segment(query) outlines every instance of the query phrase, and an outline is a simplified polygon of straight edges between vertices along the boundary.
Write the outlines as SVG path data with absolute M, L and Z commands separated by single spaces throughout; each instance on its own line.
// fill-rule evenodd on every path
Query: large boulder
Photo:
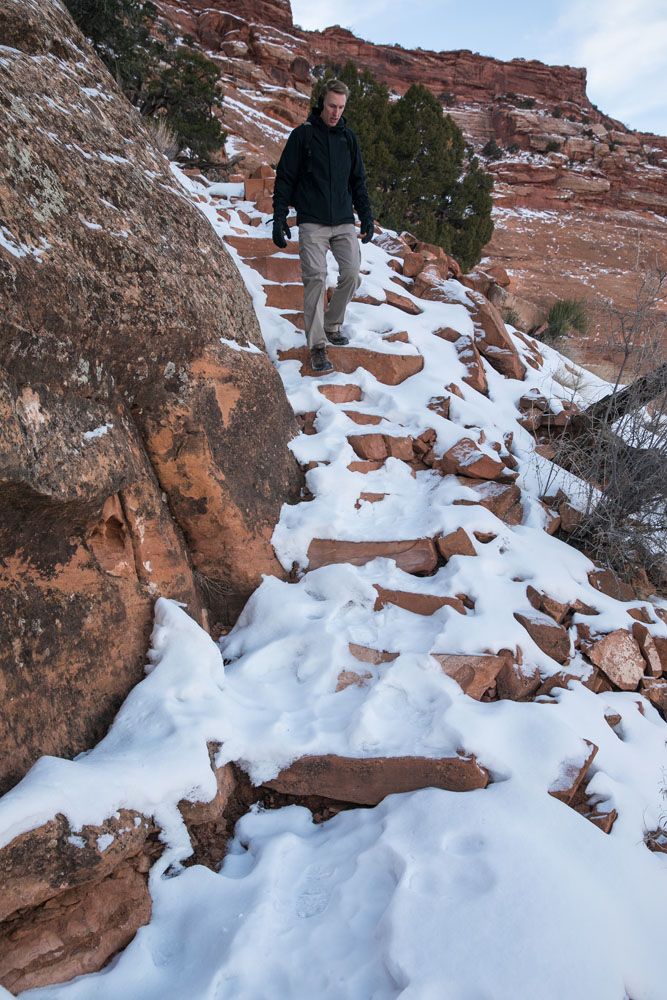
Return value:
M 3 672 L 0 789 L 12 784 L 43 753 L 70 755 L 85 749 L 102 734 L 128 691 L 141 677 L 154 599 L 159 594 L 183 600 L 200 623 L 231 621 L 265 572 L 280 573 L 269 539 L 283 502 L 298 495 L 302 477 L 287 445 L 298 430 L 278 377 L 266 354 L 249 295 L 223 245 L 174 176 L 137 112 L 129 105 L 60 4 L 51 0 L 7 0 L 0 10 L 0 162 L 0 348 L 4 366 L 0 391 L 0 491 L 3 503 L 0 585 L 1 660 Z

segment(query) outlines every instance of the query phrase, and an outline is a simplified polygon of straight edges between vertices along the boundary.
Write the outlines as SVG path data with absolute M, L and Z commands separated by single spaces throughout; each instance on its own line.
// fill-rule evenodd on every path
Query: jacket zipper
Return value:
M 331 142 L 332 131 L 328 128 L 328 146 L 329 168 L 330 190 L 330 225 L 333 226 L 333 197 L 332 174 Z

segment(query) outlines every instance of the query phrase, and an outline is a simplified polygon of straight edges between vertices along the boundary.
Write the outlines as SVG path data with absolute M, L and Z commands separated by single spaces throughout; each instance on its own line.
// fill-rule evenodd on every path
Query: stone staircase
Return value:
M 513 448 L 513 430 L 494 442 L 473 427 L 447 448 L 438 448 L 439 432 L 427 425 L 417 433 L 391 418 L 384 405 L 391 394 L 402 391 L 425 370 L 424 337 L 403 329 L 406 316 L 421 317 L 433 302 L 466 310 L 468 333 L 444 324 L 427 335 L 452 346 L 460 363 L 458 378 L 443 377 L 441 393 L 426 400 L 437 425 L 473 396 L 489 399 L 491 382 L 499 377 L 517 382 L 516 426 L 534 432 L 547 421 L 549 404 L 535 388 L 521 387 L 528 371 L 540 371 L 545 361 L 535 340 L 522 336 L 512 339 L 496 309 L 461 274 L 459 268 L 440 248 L 382 232 L 376 241 L 390 256 L 384 296 L 362 289 L 353 303 L 390 312 L 395 329 L 378 330 L 375 348 L 366 342 L 328 350 L 334 371 L 316 379 L 306 346 L 279 347 L 274 354 L 279 367 L 297 362 L 300 382 L 312 404 L 308 410 L 295 407 L 305 436 L 314 440 L 340 417 L 350 424 L 341 442 L 352 450 L 343 470 L 361 479 L 350 518 L 364 514 L 367 531 L 363 538 L 312 536 L 300 570 L 308 572 L 339 564 L 363 567 L 379 559 L 388 560 L 415 582 L 414 589 L 388 586 L 380 570 L 374 585 L 378 596 L 370 616 L 379 619 L 392 607 L 415 621 L 449 612 L 475 625 L 475 599 L 467 594 L 417 586 L 419 580 L 431 581 L 451 563 L 476 559 L 498 536 L 523 523 L 527 511 Z M 485 787 L 493 776 L 462 748 L 454 757 L 347 757 L 339 755 L 305 755 L 265 784 L 273 790 L 295 796 L 317 795 L 345 802 L 374 806 L 385 794 L 429 786 L 461 791 Z M 599 663 L 583 676 L 563 670 L 545 676 L 535 664 L 525 663 L 521 647 L 493 650 L 493 636 L 488 636 L 489 652 L 471 654 L 442 648 L 428 650 L 444 674 L 455 680 L 464 693 L 477 701 L 553 699 L 553 688 L 566 687 L 574 675 L 593 690 L 610 690 L 609 678 Z M 449 502 L 450 511 L 461 510 L 460 522 L 449 529 L 416 537 L 372 537 L 388 498 L 388 463 L 400 463 L 415 482 L 437 475 L 459 489 Z M 303 329 L 303 300 L 297 243 L 293 241 L 282 251 L 276 250 L 264 224 L 261 235 L 226 235 L 225 240 L 262 279 L 267 311 L 287 320 L 296 332 Z M 537 605 L 514 616 L 525 632 L 527 647 L 532 643 L 563 668 L 582 648 L 567 629 L 576 608 L 541 595 Z M 582 789 L 596 750 L 593 744 L 577 761 L 563 762 L 561 775 L 550 791 L 608 833 L 616 817 L 590 806 Z M 362 665 L 378 668 L 394 663 L 405 650 L 350 642 L 352 661 L 339 673 L 337 691 L 368 684 L 373 676 Z M 543 504 L 543 531 L 551 536 L 559 528 L 560 514 Z M 307 474 L 330 465 L 330 461 L 315 458 L 301 462 Z M 484 527 L 474 528 L 471 511 L 481 511 Z M 247 202 L 254 194 L 247 181 L 243 199 Z M 400 283 L 401 293 L 387 285 Z

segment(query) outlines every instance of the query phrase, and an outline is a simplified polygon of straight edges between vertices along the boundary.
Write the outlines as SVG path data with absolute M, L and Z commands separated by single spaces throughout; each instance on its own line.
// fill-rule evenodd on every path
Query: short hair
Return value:
M 321 92 L 321 99 L 323 101 L 327 93 L 332 92 L 340 95 L 344 95 L 347 100 L 350 94 L 349 87 L 343 82 L 334 78 L 326 81 Z

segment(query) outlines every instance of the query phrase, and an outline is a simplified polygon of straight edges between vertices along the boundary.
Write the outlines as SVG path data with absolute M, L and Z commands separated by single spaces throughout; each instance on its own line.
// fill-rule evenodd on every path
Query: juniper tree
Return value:
M 177 40 L 175 34 L 166 21 L 158 21 L 156 8 L 152 3 L 139 0 L 64 0 L 72 17 L 91 42 L 127 97 L 144 116 L 152 117 L 159 113 L 174 134 L 180 149 L 189 149 L 195 156 L 205 157 L 224 143 L 225 134 L 211 109 L 219 102 L 215 90 L 219 72 L 215 65 L 191 45 L 188 39 Z

